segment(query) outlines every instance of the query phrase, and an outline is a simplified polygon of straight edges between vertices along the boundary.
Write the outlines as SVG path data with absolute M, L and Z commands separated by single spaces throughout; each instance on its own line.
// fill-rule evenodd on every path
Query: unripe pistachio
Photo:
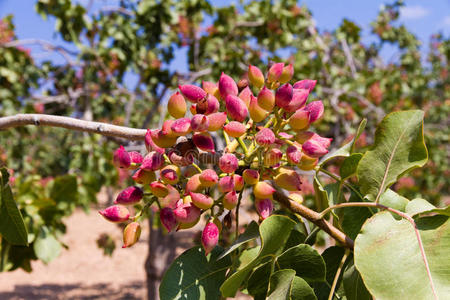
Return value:
M 123 234 L 123 244 L 122 248 L 127 248 L 133 246 L 139 240 L 141 232 L 141 228 L 140 224 L 136 222 L 132 222 L 125 227 Z
M 290 65 L 284 67 L 281 75 L 278 81 L 283 84 L 288 82 L 292 79 L 294 71 L 293 65 L 292 64 L 288 64 Z
M 227 117 L 227 113 L 225 112 L 216 112 L 218 113 L 213 113 L 207 116 L 209 121 L 209 124 L 208 131 L 216 131 L 222 128 L 226 121 Z
M 175 165 L 169 165 L 161 169 L 160 174 L 161 179 L 164 183 L 172 185 L 173 185 L 179 182 L 181 172 L 179 167 Z
M 298 109 L 289 119 L 289 124 L 293 130 L 303 130 L 309 127 L 309 111 L 302 109 Z
M 306 80 L 302 80 L 295 83 L 294 86 L 295 89 L 308 89 L 310 93 L 311 92 L 315 86 L 317 81 L 316 80 L 304 79 Z
M 235 208 L 238 202 L 238 196 L 236 192 L 234 191 L 232 191 L 225 194 L 223 200 L 223 205 L 225 209 L 231 210 Z
M 212 222 L 208 222 L 202 232 L 202 244 L 205 251 L 205 255 L 207 255 L 214 249 L 218 242 L 219 236 L 219 230 L 217 226 Z
M 178 135 L 172 131 L 172 126 L 175 121 L 173 120 L 165 120 L 163 123 L 161 130 L 162 134 L 169 137 L 175 137 L 175 139 Z
M 266 87 L 264 87 L 259 93 L 257 97 L 257 101 L 260 107 L 269 112 L 273 110 L 275 103 L 275 97 L 272 91 Z
M 187 109 L 186 102 L 183 96 L 178 92 L 177 92 L 171 96 L 168 101 L 168 106 L 167 104 L 169 114 L 176 119 L 184 117 Z
M 189 192 L 198 192 L 202 191 L 204 187 L 201 183 L 200 178 L 199 180 L 200 174 L 195 174 L 195 175 L 189 178 L 186 184 L 185 190 L 186 194 L 189 194 Z
M 247 107 L 248 108 L 250 104 L 251 98 L 253 96 L 252 92 L 248 86 L 240 92 L 239 97 L 245 104 Z
M 260 178 L 259 172 L 256 170 L 251 169 L 247 169 L 243 171 L 243 178 L 246 184 L 250 185 L 254 185 L 255 184 L 259 181 L 259 176 Z
M 266 182 L 262 181 L 260 181 L 254 185 L 253 190 L 255 197 L 258 198 L 264 199 L 265 198 L 272 198 L 272 194 L 276 191 L 275 190 L 271 185 Z
M 237 191 L 241 191 L 242 190 L 244 186 L 244 182 L 243 177 L 237 174 L 233 174 L 233 179 L 235 187 L 233 188 Z
M 272 214 L 273 210 L 273 203 L 271 199 L 268 198 L 258 199 L 259 198 L 255 199 L 255 205 L 257 212 L 260 216 L 262 220 L 266 219 L 267 218 Z
M 205 187 L 211 187 L 217 184 L 219 179 L 218 175 L 217 174 L 214 170 L 210 169 L 207 169 L 203 170 L 199 177 L 200 183 L 201 181 L 201 185 Z
M 297 172 L 290 168 L 282 167 L 278 169 L 278 175 L 274 177 L 274 182 L 280 187 L 289 191 L 300 191 L 301 189 L 301 179 Z
M 317 158 L 322 156 L 328 153 L 328 150 L 324 147 L 322 143 L 317 140 L 313 139 L 309 139 L 309 140 L 302 144 L 302 151 L 307 155 L 311 157 Z
M 176 228 L 178 224 L 172 209 L 167 207 L 160 209 L 160 220 L 162 224 L 167 230 L 169 232 L 170 232 Z
M 267 79 L 268 82 L 271 83 L 278 81 L 281 76 L 283 72 L 284 67 L 284 63 L 274 63 L 270 68 L 268 72 Z
M 181 167 L 190 165 L 194 161 L 192 155 L 189 155 L 186 157 L 181 156 L 179 152 L 173 150 L 168 153 L 169 160 L 174 164 Z
M 174 187 L 170 185 L 167 185 L 168 193 L 165 197 L 159 199 L 159 200 L 161 207 L 165 208 L 166 207 L 173 209 L 176 207 L 176 204 L 179 199 L 180 201 L 180 195 L 178 190 Z
M 137 183 L 144 185 L 150 184 L 152 182 L 156 180 L 156 176 L 154 172 L 153 171 L 149 171 L 142 169 L 138 169 L 132 177 L 133 180 Z
M 203 90 L 205 90 L 208 94 L 212 95 L 217 98 L 220 98 L 220 93 L 218 87 L 219 86 L 215 83 L 206 81 L 202 81 L 202 86 Z
M 251 65 L 249 65 L 248 72 L 248 77 L 251 84 L 258 88 L 261 88 L 264 84 L 264 76 L 262 72 L 258 67 Z
M 179 88 L 182 94 L 190 101 L 194 103 L 196 103 L 200 100 L 206 97 L 206 92 L 201 88 L 197 86 L 193 85 L 180 85 Z
M 143 160 L 143 158 L 141 154 L 139 152 L 133 151 L 134 152 L 129 152 L 129 154 L 131 162 L 130 169 L 137 169 L 139 167 L 138 164 L 141 164 Z
M 268 146 L 272 145 L 275 141 L 275 135 L 271 129 L 267 128 L 262 128 L 255 136 L 255 141 L 261 146 Z
M 222 72 L 222 73 L 219 80 L 218 86 L 221 98 L 224 100 L 226 99 L 228 95 L 237 96 L 238 94 L 238 89 L 237 85 L 233 79 L 229 76 Z
M 164 149 L 157 146 L 153 141 L 151 135 L 151 130 L 149 129 L 148 128 L 145 137 L 145 145 L 148 152 L 152 151 L 156 151 L 160 153 L 164 153 Z
M 303 107 L 305 104 L 309 95 L 309 94 L 308 90 L 304 89 L 293 89 L 293 95 L 292 99 L 289 103 L 284 109 L 288 112 L 294 112 L 299 109 Z
M 195 107 L 196 111 L 197 114 L 201 114 L 208 115 L 214 113 L 218 111 L 220 107 L 220 104 L 216 97 L 212 95 L 208 94 L 207 97 L 201 100 L 197 103 Z
M 305 158 L 305 162 L 303 162 L 303 161 L 298 165 L 297 165 L 299 169 L 303 170 L 304 171 L 309 171 L 314 169 L 318 163 L 318 158 L 310 158 L 315 160 L 311 161 L 313 162 L 308 162 Z M 308 156 L 304 154 L 302 157 L 302 161 L 303 160 L 304 157 L 306 157 Z
M 238 160 L 234 154 L 228 153 L 226 154 L 224 154 L 219 160 L 219 168 L 225 173 L 233 173 L 238 167 Z
M 283 108 L 287 108 L 292 100 L 293 96 L 293 90 L 292 86 L 288 82 L 277 89 L 275 95 L 275 103 L 278 107 Z
M 191 127 L 194 132 L 200 132 L 207 131 L 207 130 L 209 126 L 209 121 L 207 117 L 205 115 L 201 114 L 197 114 L 193 116 L 191 120 Z
M 236 138 L 242 136 L 246 131 L 246 126 L 242 123 L 235 121 L 231 121 L 230 123 L 226 124 L 223 128 L 224 131 L 230 136 Z
M 185 229 L 189 229 L 193 227 L 198 224 L 199 220 L 200 222 L 200 217 L 197 218 L 197 219 L 192 222 L 188 223 L 180 223 L 177 229 L 177 231 Z
M 255 122 L 260 122 L 267 118 L 267 117 L 269 114 L 269 112 L 265 110 L 260 106 L 258 104 L 257 98 L 252 95 L 251 98 L 250 102 L 249 109 L 250 118 Z
M 156 129 L 158 130 L 154 130 L 150 131 L 151 135 L 151 138 L 155 145 L 161 148 L 167 148 L 171 147 L 176 143 L 177 137 L 166 135 L 162 130 Z M 164 153 L 164 151 L 156 150 L 156 149 L 154 150 L 160 153 Z
M 182 200 L 181 198 L 177 203 L 176 208 L 173 210 L 176 220 L 180 223 L 186 224 L 184 223 L 190 224 L 194 222 L 197 223 L 201 213 L 201 210 L 192 203 L 189 195 L 189 197 L 187 201 Z
M 311 139 L 315 140 L 323 146 L 323 147 L 328 148 L 329 148 L 331 144 L 332 138 L 328 138 L 322 137 L 317 134 L 314 134 Z
M 312 138 L 315 134 L 314 132 L 308 131 L 299 131 L 295 137 L 295 141 L 299 143 L 299 144 L 303 144 L 304 143 L 308 140 Z
M 178 136 L 182 136 L 186 135 L 192 131 L 191 124 L 191 119 L 187 118 L 182 118 L 175 120 L 172 125 L 171 128 L 174 134 Z
M 131 158 L 129 154 L 122 145 L 114 152 L 113 158 L 113 162 L 116 167 L 126 169 L 130 167 L 131 162 Z
M 295 165 L 300 163 L 302 155 L 301 146 L 299 145 L 290 145 L 286 150 L 286 157 L 288 162 Z
M 315 101 L 311 102 L 305 106 L 305 110 L 309 111 L 309 115 L 310 119 L 309 118 L 310 123 L 312 123 L 322 118 L 324 111 L 324 107 L 322 101 L 318 100 L 320 101 Z
M 128 210 L 125 206 L 119 205 L 114 205 L 106 208 L 102 211 L 99 211 L 100 216 L 101 215 L 107 220 L 114 223 L 121 223 L 127 221 L 129 218 L 130 214 Z
M 243 100 L 242 101 L 239 97 L 232 95 L 228 95 L 225 99 L 225 103 L 228 116 L 234 120 L 239 122 L 243 122 L 248 116 L 248 109 Z
M 162 168 L 164 164 L 164 159 L 163 155 L 155 151 L 152 151 L 145 156 L 141 165 L 140 168 L 147 171 L 154 171 L 158 170 Z
M 141 188 L 134 186 L 130 186 L 125 189 L 119 193 L 115 201 L 113 202 L 116 204 L 131 205 L 139 202 L 143 197 L 143 192 Z
M 222 193 L 226 193 L 234 190 L 235 186 L 235 183 L 232 177 L 230 176 L 226 176 L 221 178 L 220 179 L 218 185 L 218 190 Z
M 195 133 L 192 138 L 193 141 L 197 148 L 204 151 L 208 152 L 215 153 L 215 147 L 214 142 L 210 134 L 208 133 Z
M 169 191 L 166 185 L 158 181 L 155 181 L 149 184 L 149 185 L 151 193 L 155 196 L 159 198 L 165 197 L 168 195 Z
M 283 154 L 281 150 L 277 148 L 271 148 L 265 153 L 264 158 L 264 166 L 269 167 L 275 166 L 281 161 Z
M 291 192 L 288 197 L 289 199 L 298 203 L 298 204 L 302 204 L 303 202 L 303 197 L 300 193 L 296 192 Z
M 204 210 L 211 208 L 214 203 L 214 200 L 210 197 L 201 193 L 196 193 L 190 192 L 189 195 L 191 196 L 192 202 L 195 206 L 201 209 L 205 209 Z

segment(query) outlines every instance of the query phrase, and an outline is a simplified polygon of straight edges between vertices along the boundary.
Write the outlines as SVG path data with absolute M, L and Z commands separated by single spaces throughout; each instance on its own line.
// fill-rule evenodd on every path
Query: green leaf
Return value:
M 253 221 L 248 225 L 248 226 L 243 234 L 240 235 L 227 250 L 222 253 L 217 259 L 221 259 L 236 249 L 243 244 L 248 242 L 258 237 L 259 237 L 259 227 L 257 223 Z
M 360 230 L 364 223 L 368 218 L 372 216 L 371 211 L 366 207 L 348 207 L 342 209 L 343 213 L 341 225 L 343 230 L 350 238 L 354 240 L 360 231 Z
M 406 172 L 414 168 L 423 166 L 426 162 L 428 157 L 423 135 L 423 111 L 417 110 L 410 111 L 401 111 L 388 114 L 383 120 L 378 127 L 375 134 L 375 141 L 372 150 L 366 152 L 358 164 L 357 172 L 362 194 L 368 195 L 376 201 L 384 191 Z
M 410 201 L 406 198 L 398 194 L 392 190 L 387 188 L 386 192 L 383 193 L 380 198 L 379 203 L 385 206 L 393 208 L 400 211 L 404 212 L 406 207 L 409 202 Z
M 355 241 L 354 258 L 356 267 L 360 273 L 369 292 L 377 299 L 434 299 L 426 270 L 425 265 L 421 255 L 417 239 L 412 225 L 406 219 L 396 220 L 390 212 L 384 211 L 376 214 L 367 221 Z M 450 293 L 450 227 L 448 217 L 442 216 L 423 218 L 416 222 L 424 247 L 432 278 L 438 295 L 440 299 L 446 299 Z
M 295 276 L 292 282 L 291 291 L 291 299 L 294 300 L 317 300 L 317 298 L 315 294 L 314 295 L 314 291 L 308 284 L 305 280 L 297 276 Z
M 291 232 L 289 237 L 284 247 L 283 251 L 285 251 L 292 247 L 293 247 L 305 242 L 306 237 L 304 233 L 299 231 L 294 228 Z
M 314 194 L 316 201 L 317 208 L 318 212 L 323 210 L 329 206 L 328 194 L 327 193 L 320 182 L 317 176 L 314 176 L 313 182 Z
M 345 253 L 345 249 L 337 246 L 333 246 L 328 248 L 322 253 L 322 257 L 325 263 L 326 267 L 326 273 L 325 277 L 327 282 L 316 282 L 312 284 L 316 295 L 320 299 L 328 299 L 329 294 L 331 289 L 330 288 L 332 284 L 338 268 L 343 257 Z M 336 286 L 336 291 L 338 290 L 341 282 L 342 274 L 341 273 Z
M 0 233 L 10 244 L 22 246 L 28 246 L 28 234 L 20 211 L 17 206 L 16 202 L 14 200 L 11 188 L 9 185 L 9 175 L 6 169 L 2 167 L 1 172 L 0 203 Z
M 291 300 L 291 288 L 293 280 L 295 276 L 295 271 L 290 269 L 281 270 L 274 272 L 270 278 L 269 289 L 267 300 Z
M 325 263 L 322 257 L 315 249 L 308 245 L 304 244 L 300 244 L 287 250 L 277 258 L 278 265 L 283 269 L 292 269 L 296 271 L 296 276 L 298 276 L 309 282 L 325 281 L 325 276 L 326 270 Z
M 322 158 L 318 165 L 321 166 L 328 162 L 329 161 L 335 158 L 342 157 L 347 157 L 351 155 L 353 153 L 356 141 L 360 136 L 364 130 L 366 125 L 367 121 L 366 119 L 363 119 L 359 125 L 354 138 L 351 141 L 340 148 L 333 152 L 328 154 Z
M 53 185 L 51 187 L 50 193 L 50 197 L 58 204 L 62 202 L 75 204 L 77 200 L 77 181 L 76 176 L 72 175 L 64 175 L 58 177 L 53 181 Z
M 230 276 L 222 285 L 220 289 L 224 297 L 234 297 L 237 291 L 253 269 L 265 256 L 278 254 L 282 249 L 288 238 L 292 229 L 296 223 L 286 216 L 276 215 L 272 215 L 261 223 L 259 228 L 261 239 L 261 249 L 256 258 Z
M 359 153 L 355 153 L 349 156 L 350 157 L 345 158 L 340 167 L 340 175 L 342 179 L 343 180 L 348 178 L 356 174 L 358 164 L 361 159 L 363 155 L 363 154 Z
M 348 300 L 372 300 L 372 296 L 370 294 L 367 290 L 361 277 L 361 276 L 352 263 L 345 269 L 343 276 L 343 283 L 345 294 Z
M 437 208 L 433 205 L 424 199 L 417 198 L 410 201 L 406 206 L 405 212 L 411 216 L 413 216 L 424 213 L 435 213 L 443 215 L 450 216 L 450 205 L 445 208 Z
M 257 298 L 265 299 L 268 289 L 272 266 L 272 261 L 269 261 L 259 266 L 253 271 L 248 280 L 247 289 L 249 292 L 249 294 Z
M 228 256 L 221 260 L 217 260 L 218 255 L 222 252 L 221 248 L 217 247 L 206 257 L 203 248 L 198 246 L 187 250 L 175 259 L 164 275 L 159 288 L 160 300 L 185 299 L 220 299 L 219 287 L 225 279 L 226 273 L 231 264 L 231 260 Z
M 317 299 L 312 288 L 308 284 L 305 280 L 295 275 L 295 271 L 290 269 L 284 269 L 273 273 L 270 278 L 269 291 L 268 295 L 267 300 L 283 300 L 281 299 L 290 300 L 315 300 Z
M 40 230 L 40 233 L 36 239 L 33 244 L 33 248 L 36 254 L 36 256 L 46 264 L 48 263 L 60 255 L 62 249 L 61 244 L 55 237 L 53 234 L 51 234 L 45 227 Z

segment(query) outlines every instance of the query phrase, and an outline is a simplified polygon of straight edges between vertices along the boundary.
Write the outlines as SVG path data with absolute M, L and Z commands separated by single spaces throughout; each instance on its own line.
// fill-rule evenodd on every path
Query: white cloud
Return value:
M 405 20 L 414 20 L 421 19 L 429 15 L 430 11 L 424 7 L 419 5 L 414 5 L 416 6 L 405 6 L 400 8 L 400 17 Z

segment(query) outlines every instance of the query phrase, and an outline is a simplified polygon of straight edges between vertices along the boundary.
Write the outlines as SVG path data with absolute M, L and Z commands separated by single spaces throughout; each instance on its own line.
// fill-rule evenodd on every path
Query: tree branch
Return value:
M 123 138 L 130 140 L 145 140 L 146 129 L 138 129 L 119 126 L 99 122 L 87 121 L 69 117 L 57 116 L 41 114 L 16 114 L 18 115 L 4 117 L 0 118 L 0 130 L 3 130 L 27 125 L 59 127 L 74 130 L 93 133 L 102 134 L 100 135 Z
M 0 130 L 29 125 L 58 127 L 80 131 L 100 134 L 106 136 L 125 138 L 129 140 L 145 140 L 146 130 L 113 125 L 105 123 L 81 120 L 69 117 L 57 116 L 42 114 L 19 114 L 12 116 L 0 117 Z M 291 200 L 281 191 L 277 191 L 274 196 L 274 199 L 295 213 L 297 213 L 315 224 L 347 248 L 353 249 L 354 242 L 342 232 L 322 218 L 320 214 L 296 202 Z
M 353 249 L 354 245 L 353 240 L 331 224 L 322 218 L 320 214 L 310 209 L 309 208 L 289 199 L 288 197 L 281 192 L 277 190 L 274 195 L 274 199 L 293 212 L 299 214 L 310 221 L 323 230 L 340 243 L 347 248 Z

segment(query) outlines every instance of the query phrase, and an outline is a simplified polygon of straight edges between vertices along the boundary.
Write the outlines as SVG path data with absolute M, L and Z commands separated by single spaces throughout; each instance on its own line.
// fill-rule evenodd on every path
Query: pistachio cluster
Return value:
M 331 140 L 308 130 L 311 124 L 322 118 L 324 108 L 321 101 L 306 102 L 316 83 L 315 80 L 306 79 L 290 84 L 294 71 L 292 65 L 276 63 L 271 65 L 265 76 L 259 68 L 250 65 L 246 77 L 237 83 L 223 72 L 218 83 L 202 82 L 202 87 L 194 85 L 180 85 L 178 91 L 171 96 L 167 103 L 168 113 L 172 117 L 164 121 L 162 128 L 147 131 L 145 142 L 148 153 L 144 158 L 138 152 L 127 152 L 122 146 L 114 152 L 114 164 L 120 168 L 135 170 L 132 179 L 142 187 L 134 186 L 128 187 L 118 195 L 114 206 L 106 208 L 101 214 L 110 222 L 123 222 L 134 220 L 124 230 L 124 247 L 131 246 L 138 240 L 140 229 L 136 219 L 143 212 L 132 218 L 125 205 L 133 205 L 144 199 L 146 204 L 145 209 L 153 203 L 157 204 L 161 223 L 168 231 L 186 229 L 198 224 L 201 214 L 206 213 L 209 217 L 202 235 L 202 243 L 207 255 L 218 242 L 223 223 L 218 218 L 225 214 L 224 224 L 230 227 L 231 211 L 236 209 L 237 215 L 241 200 L 250 201 L 242 198 L 244 190 L 250 189 L 254 196 L 254 205 L 261 219 L 267 218 L 273 210 L 273 195 L 277 187 L 288 191 L 291 199 L 301 202 L 301 179 L 297 170 L 313 170 L 319 158 L 327 153 Z M 227 145 L 223 151 L 215 148 L 220 133 Z

